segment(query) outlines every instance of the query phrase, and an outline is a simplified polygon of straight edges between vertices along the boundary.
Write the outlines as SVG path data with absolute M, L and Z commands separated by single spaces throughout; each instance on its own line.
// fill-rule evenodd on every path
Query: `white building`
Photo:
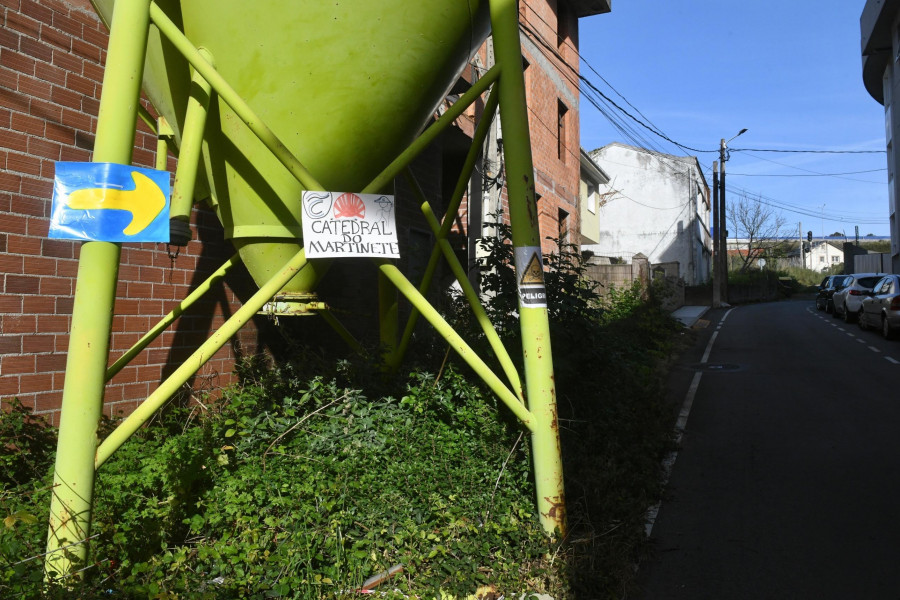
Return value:
M 813 241 L 811 245 L 810 251 L 803 254 L 803 267 L 809 269 L 821 272 L 844 262 L 844 253 L 842 249 L 831 243 L 824 241 Z M 796 248 L 787 254 L 786 256 L 789 266 L 801 266 L 800 261 L 800 250 Z M 729 249 L 736 248 L 747 249 L 745 240 L 742 247 L 740 241 L 733 243 L 729 240 Z
M 590 157 L 609 178 L 609 183 L 599 186 L 596 221 L 586 221 L 582 228 L 582 239 L 595 241 L 590 247 L 595 255 L 622 258 L 629 262 L 634 255 L 640 253 L 648 257 L 651 264 L 678 262 L 681 277 L 688 286 L 705 283 L 710 278 L 712 242 L 709 229 L 710 217 L 709 188 L 696 157 L 682 157 L 660 153 L 619 143 L 613 143 L 588 153 Z
M 900 2 L 896 0 L 867 0 L 860 18 L 863 82 L 870 95 L 884 107 L 888 176 L 888 204 L 887 209 L 891 240 L 891 260 L 893 272 L 900 273 L 900 212 L 897 207 L 900 194 L 900 178 L 897 173 L 900 166 L 900 153 L 893 143 L 895 131 L 900 133 Z
M 609 177 L 590 157 L 582 148 L 580 154 L 580 179 L 579 202 L 580 224 L 580 245 L 593 245 L 597 243 L 596 235 L 600 232 L 600 221 L 598 209 L 603 200 L 600 194 L 600 188 L 609 184 Z

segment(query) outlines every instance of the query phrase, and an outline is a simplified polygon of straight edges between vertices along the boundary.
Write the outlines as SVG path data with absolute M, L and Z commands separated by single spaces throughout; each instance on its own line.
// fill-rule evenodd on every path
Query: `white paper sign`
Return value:
M 302 225 L 307 258 L 361 257 L 400 258 L 395 222 L 394 197 L 387 195 L 305 191 L 302 196 L 303 216 Z

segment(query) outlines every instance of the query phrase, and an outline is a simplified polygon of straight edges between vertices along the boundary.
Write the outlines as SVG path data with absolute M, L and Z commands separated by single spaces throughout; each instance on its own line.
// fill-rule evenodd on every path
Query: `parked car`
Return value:
M 858 317 L 858 322 L 861 329 L 873 328 L 881 330 L 883 336 L 887 339 L 893 339 L 900 330 L 900 275 L 886 275 L 877 282 L 870 293 L 863 299 Z
M 867 296 L 866 292 L 871 292 L 875 285 L 885 274 L 881 273 L 858 273 L 849 276 L 840 289 L 835 292 L 832 297 L 833 308 L 835 317 L 843 317 L 844 321 L 849 323 L 856 320 L 862 304 L 862 300 Z
M 818 310 L 823 310 L 828 313 L 833 313 L 834 306 L 832 298 L 834 294 L 850 276 L 846 275 L 832 275 L 823 279 L 819 286 L 819 290 L 815 300 L 815 305 Z

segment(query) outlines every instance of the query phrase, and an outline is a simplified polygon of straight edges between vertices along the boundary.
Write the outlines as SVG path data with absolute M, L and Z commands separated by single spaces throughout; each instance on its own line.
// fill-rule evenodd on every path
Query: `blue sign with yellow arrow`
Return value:
M 49 234 L 50 238 L 116 242 L 169 242 L 169 209 L 170 195 L 169 172 L 112 163 L 57 162 L 56 166 Z

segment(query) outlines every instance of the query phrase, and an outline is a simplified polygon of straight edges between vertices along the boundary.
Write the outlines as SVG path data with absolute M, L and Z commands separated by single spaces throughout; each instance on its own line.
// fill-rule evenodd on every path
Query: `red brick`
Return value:
M 16 173 L 6 172 L 0 172 L 0 190 L 17 193 L 21 190 L 22 177 Z
M 6 130 L 0 137 L 0 147 L 4 147 L 10 150 L 21 152 L 27 152 L 27 148 L 28 136 L 22 133 Z M 0 98 L 4 95 L 0 94 Z
M 67 145 L 71 145 L 75 143 L 76 133 L 74 129 L 54 123 L 48 123 L 46 129 L 45 137 L 50 140 L 58 142 Z
M 13 274 L 20 274 L 24 273 L 24 259 L 22 256 L 18 256 L 6 254 L 0 254 L 0 273 Z
M 65 70 L 81 74 L 83 69 L 84 60 L 65 50 L 54 50 L 53 55 L 53 64 Z
M 40 276 L 56 276 L 57 259 L 32 256 L 28 256 L 24 258 L 24 268 L 28 274 Z
M 55 336 L 51 335 L 34 335 L 34 336 L 25 336 L 22 341 L 23 353 L 31 354 L 38 353 L 50 353 L 55 351 Z
M 99 48 L 106 48 L 108 44 L 108 35 L 103 31 L 89 27 L 85 27 L 83 32 L 82 39 L 87 42 Z
M 12 129 L 36 136 L 43 136 L 45 128 L 45 124 L 44 120 L 22 113 L 12 113 L 10 121 Z
M 49 220 L 45 217 L 29 217 L 27 220 L 27 229 L 26 234 L 29 236 L 42 238 L 47 237 L 49 228 Z M 48 204 L 47 202 L 39 199 L 32 199 L 33 201 Z
M 73 293 L 72 280 L 68 278 L 44 276 L 40 278 L 40 293 L 44 295 L 58 296 L 61 295 L 70 295 Z
M 91 158 L 91 152 L 88 150 L 63 146 L 61 152 L 59 160 L 73 162 L 88 162 Z
M 53 180 L 40 179 L 29 177 L 23 177 L 22 181 L 21 192 L 23 194 L 40 198 L 51 199 L 53 188 Z M 44 207 L 42 203 L 38 207 L 26 213 L 29 214 L 34 214 L 39 216 L 44 214 Z
M 82 24 L 66 15 L 57 12 L 53 14 L 53 26 L 72 36 L 81 37 L 83 28 Z
M 4 375 L 0 374 L 0 397 L 15 397 L 19 392 L 19 375 Z
M 73 38 L 58 30 L 44 24 L 41 28 L 41 39 L 55 47 L 70 52 L 72 48 Z
M 54 314 L 56 311 L 56 298 L 44 296 L 27 295 L 23 297 L 23 312 L 29 314 Z
M 17 49 L 19 46 L 19 42 L 21 38 L 20 34 L 5 27 L 0 27 L 0 48 L 7 48 L 13 50 Z
M 0 335 L 0 355 L 7 354 L 20 354 L 22 351 L 23 336 L 4 335 Z
M 7 249 L 10 253 L 23 254 L 38 254 L 40 247 L 40 241 L 20 235 L 8 235 L 7 240 Z M 9 234 L 25 234 L 27 230 L 27 222 L 26 218 L 20 215 L 7 213 L 0 216 L 0 227 Z M 21 197 L 16 197 L 17 202 Z
M 66 258 L 73 258 L 73 249 L 75 242 L 61 240 L 43 239 L 43 249 L 42 254 L 47 257 Z
M 16 314 L 22 311 L 22 296 L 6 295 L 0 295 L 0 314 L 5 313 L 12 313 Z
M 29 107 L 30 113 L 34 116 L 38 116 L 46 119 L 50 121 L 59 122 L 62 114 L 62 107 L 42 99 L 31 97 Z
M 78 263 L 74 260 L 58 260 L 56 266 L 57 270 L 56 275 L 63 277 L 69 277 L 73 278 L 77 276 Z
M 38 317 L 39 329 L 41 333 L 58 333 L 67 334 L 70 327 L 70 317 L 66 315 L 61 315 L 58 313 L 54 315 L 42 315 Z
M 85 96 L 81 96 L 81 109 L 82 111 L 91 115 L 97 115 L 99 112 L 99 101 L 98 99 Z
M 74 298 L 69 296 L 64 297 L 60 297 L 56 298 L 56 307 L 55 312 L 58 314 L 67 315 L 71 315 L 73 311 Z
M 36 361 L 34 355 L 5 355 L 0 360 L 0 373 L 6 375 L 27 373 L 31 373 L 35 372 L 35 365 Z
M 73 73 L 69 73 L 66 78 L 65 87 L 68 89 L 83 95 L 93 95 L 96 87 L 96 83 L 85 77 Z
M 25 154 L 13 153 L 8 153 L 6 163 L 6 168 L 10 171 L 32 175 L 40 175 L 41 171 L 41 160 Z
M 25 393 L 44 392 L 53 390 L 53 378 L 51 374 L 28 374 L 20 376 L 20 393 Z
M 99 86 L 102 82 L 104 73 L 104 69 L 102 65 L 86 61 L 83 64 L 82 75 L 92 81 L 98 84 L 98 92 L 99 90 Z
M 61 371 L 65 370 L 67 354 L 52 354 L 36 355 L 35 359 L 36 371 L 41 372 Z
M 53 102 L 62 106 L 78 110 L 82 105 L 82 101 L 83 95 L 59 86 L 52 86 L 52 89 L 50 98 Z
M 61 406 L 62 396 L 62 391 L 50 391 L 35 394 L 33 402 L 35 413 L 40 414 L 51 413 L 44 418 L 50 418 L 53 425 L 58 425 L 58 420 L 59 416 L 58 412 L 49 412 L 52 411 L 58 411 Z
M 34 19 L 47 24 L 52 23 L 53 11 L 37 2 L 33 0 L 20 0 L 20 12 Z
M 38 61 L 49 62 L 52 60 L 52 48 L 45 43 L 26 37 L 22 37 L 20 41 L 20 51 L 24 54 L 38 60 Z
M 84 131 L 88 131 L 92 130 L 92 118 L 77 110 L 72 110 L 67 108 L 63 108 L 62 118 L 61 122 L 63 125 Z
M 6 11 L 6 26 L 14 30 L 32 37 L 38 37 L 40 29 L 40 25 L 39 21 L 18 12 Z
M 28 75 L 33 75 L 35 68 L 35 60 L 24 55 L 5 50 L 0 53 L 0 66 L 6 67 L 14 71 Z
M 40 282 L 40 278 L 24 275 L 14 275 L 10 274 L 5 277 L 5 292 L 8 294 L 35 294 L 39 293 Z
M 77 38 L 73 38 L 72 43 L 72 49 L 73 53 L 86 59 L 92 62 L 99 62 L 101 58 L 101 49 L 93 44 L 88 43 L 81 39 Z

